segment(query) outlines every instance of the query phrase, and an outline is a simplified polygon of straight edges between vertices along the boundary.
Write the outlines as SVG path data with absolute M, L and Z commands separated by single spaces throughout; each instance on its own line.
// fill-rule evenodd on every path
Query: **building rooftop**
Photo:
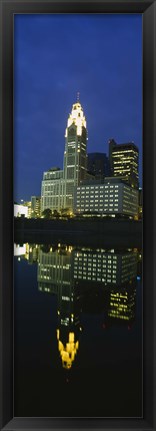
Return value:
M 85 185 L 96 185 L 100 184 L 117 183 L 123 183 L 130 186 L 131 185 L 127 183 L 126 178 L 127 177 L 121 177 L 115 176 L 117 177 L 106 177 L 103 179 L 88 179 L 81 181 L 81 182 L 80 186 Z
M 138 147 L 133 143 L 135 142 L 129 142 L 127 143 L 123 143 L 117 144 L 113 147 L 112 151 L 115 152 L 119 150 L 120 149 L 128 148 L 131 147 L 137 151 L 138 153 L 139 151 Z
M 57 171 L 62 170 L 58 167 L 53 167 L 51 168 L 46 172 Z

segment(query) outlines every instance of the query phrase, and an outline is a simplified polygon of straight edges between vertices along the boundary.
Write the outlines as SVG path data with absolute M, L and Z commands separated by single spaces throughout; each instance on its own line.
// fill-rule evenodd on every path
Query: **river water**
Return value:
M 142 337 L 142 255 L 141 250 L 136 248 L 108 249 L 71 246 L 64 244 L 25 244 L 14 244 L 14 388 L 14 415 L 22 417 L 114 417 L 137 418 L 143 416 L 142 401 L 143 384 L 142 379 Z

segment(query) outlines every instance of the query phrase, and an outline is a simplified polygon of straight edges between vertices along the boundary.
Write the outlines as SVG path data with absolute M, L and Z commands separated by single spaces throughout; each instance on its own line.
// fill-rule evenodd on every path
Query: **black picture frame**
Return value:
M 156 274 L 155 270 L 156 244 L 155 212 L 156 202 L 156 153 L 154 145 L 156 141 L 156 0 L 119 0 L 100 0 L 92 2 L 85 0 L 59 0 L 55 1 L 33 0 L 0 0 L 0 89 L 1 93 L 0 104 L 0 139 L 1 143 L 0 150 L 0 218 L 1 239 L 0 244 L 0 334 L 0 397 L 1 401 L 0 408 L 0 428 L 7 431 L 11 430 L 76 429 L 95 429 L 114 430 L 118 429 L 131 430 L 138 429 L 152 431 L 156 430 L 156 312 Z M 143 20 L 143 287 L 143 354 L 144 418 L 138 419 L 85 419 L 81 418 L 77 419 L 31 418 L 21 418 L 13 417 L 13 276 L 13 18 L 15 13 L 55 13 L 141 13 Z

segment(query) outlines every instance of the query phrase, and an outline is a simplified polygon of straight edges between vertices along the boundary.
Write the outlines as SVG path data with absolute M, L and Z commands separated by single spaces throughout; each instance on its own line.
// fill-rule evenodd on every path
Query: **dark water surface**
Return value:
M 122 250 L 106 249 L 80 248 L 63 244 L 49 245 L 24 244 L 15 246 L 14 283 L 14 410 L 14 416 L 67 417 L 142 417 L 142 300 L 141 267 L 141 251 L 137 249 L 126 249 Z

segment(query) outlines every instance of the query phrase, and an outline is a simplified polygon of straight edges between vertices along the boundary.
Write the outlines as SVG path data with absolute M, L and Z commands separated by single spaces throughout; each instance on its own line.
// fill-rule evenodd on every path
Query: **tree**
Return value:
M 47 208 L 42 212 L 43 219 L 44 218 L 50 219 L 52 215 L 52 213 L 51 209 Z
M 70 214 L 70 209 L 68 208 L 61 208 L 60 212 L 62 216 L 69 216 Z
M 53 215 L 52 213 L 53 217 L 54 217 L 58 218 L 60 214 L 59 213 L 56 209 L 53 211 Z
M 51 246 L 47 244 L 43 244 L 45 245 L 41 245 L 40 248 L 44 253 L 49 253 L 50 251 Z

